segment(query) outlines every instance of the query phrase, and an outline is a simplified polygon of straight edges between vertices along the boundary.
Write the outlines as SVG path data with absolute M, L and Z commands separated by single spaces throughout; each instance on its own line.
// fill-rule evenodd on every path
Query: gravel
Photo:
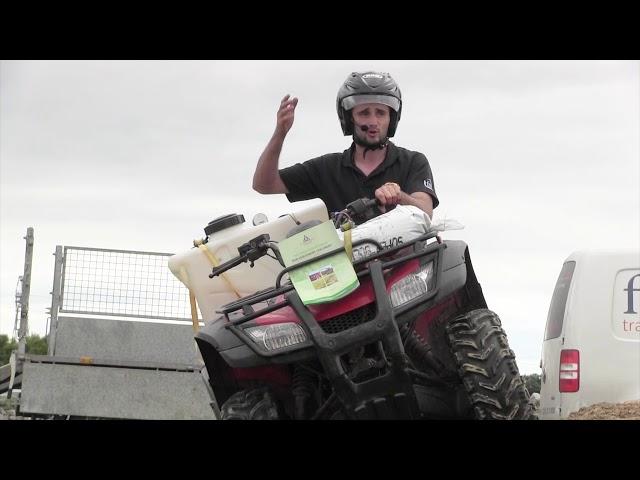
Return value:
M 610 403 L 604 402 L 581 408 L 577 411 L 570 414 L 568 420 L 640 420 L 640 400 L 635 400 L 618 403 Z

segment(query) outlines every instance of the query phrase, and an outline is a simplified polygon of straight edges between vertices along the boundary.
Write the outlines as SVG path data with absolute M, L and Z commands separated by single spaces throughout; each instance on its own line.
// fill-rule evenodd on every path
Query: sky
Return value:
M 13 335 L 16 284 L 23 272 L 26 228 L 33 227 L 35 239 L 29 314 L 29 332 L 45 336 L 56 245 L 63 245 L 173 253 L 188 250 L 210 220 L 228 213 L 243 213 L 248 220 L 260 211 L 270 218 L 303 209 L 308 202 L 290 204 L 284 195 L 261 195 L 250 188 L 255 165 L 273 131 L 280 99 L 286 94 L 299 97 L 295 120 L 279 159 L 282 167 L 349 147 L 351 139 L 342 135 L 335 107 L 337 90 L 350 72 L 373 70 L 389 72 L 402 88 L 403 113 L 393 142 L 400 146 L 425 153 L 430 163 L 440 203 L 433 216 L 457 219 L 466 228 L 443 233 L 443 238 L 465 240 L 489 307 L 499 314 L 522 374 L 538 373 L 543 334 L 551 295 L 563 262 L 574 250 L 636 248 L 640 245 L 640 67 L 639 61 L 395 61 L 382 60 L 260 61 L 0 61 L 0 334 Z

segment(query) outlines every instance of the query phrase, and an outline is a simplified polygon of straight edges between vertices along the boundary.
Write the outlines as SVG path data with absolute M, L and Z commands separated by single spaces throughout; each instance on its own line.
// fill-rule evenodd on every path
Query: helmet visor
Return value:
M 398 112 L 400 106 L 400 102 L 396 97 L 389 95 L 366 94 L 364 95 L 354 95 L 346 97 L 342 101 L 342 105 L 345 110 L 351 110 L 354 106 L 363 104 L 372 103 L 387 105 L 395 111 Z

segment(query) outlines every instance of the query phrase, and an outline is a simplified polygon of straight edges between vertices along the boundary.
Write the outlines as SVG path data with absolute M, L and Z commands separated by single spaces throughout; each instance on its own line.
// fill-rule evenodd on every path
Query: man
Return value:
M 429 163 L 423 154 L 398 147 L 388 140 L 394 135 L 401 115 L 402 103 L 400 90 L 389 74 L 373 72 L 358 73 L 354 72 L 345 81 L 337 94 L 337 110 L 344 135 L 352 135 L 353 142 L 350 148 L 341 153 L 328 154 L 279 170 L 278 162 L 284 140 L 293 123 L 298 99 L 286 95 L 282 100 L 278 111 L 275 131 L 259 159 L 253 178 L 253 188 L 262 194 L 285 193 L 291 202 L 316 198 L 322 199 L 330 213 L 342 210 L 349 202 L 363 197 L 376 198 L 383 212 L 395 208 L 396 204 L 417 206 L 431 217 L 433 209 L 439 204 Z

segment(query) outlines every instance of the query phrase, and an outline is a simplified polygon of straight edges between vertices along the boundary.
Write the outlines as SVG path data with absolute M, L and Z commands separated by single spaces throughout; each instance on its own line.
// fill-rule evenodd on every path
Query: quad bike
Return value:
M 282 280 L 292 267 L 282 269 L 274 286 L 225 305 L 217 311 L 223 315 L 202 328 L 195 336 L 222 419 L 528 419 L 531 415 L 528 395 L 498 316 L 488 308 L 473 269 L 467 245 L 461 241 L 442 241 L 434 230 L 407 242 L 384 249 L 374 238 L 353 242 L 353 248 L 364 242 L 377 246 L 374 253 L 352 262 L 360 283 L 355 291 L 332 303 L 304 306 L 291 282 Z M 253 262 L 271 251 L 284 267 L 277 243 L 262 234 L 238 248 L 238 256 L 214 268 L 210 276 L 214 277 L 244 262 Z M 334 220 L 339 224 L 345 216 L 358 224 L 381 214 L 374 200 L 360 199 L 348 205 Z M 289 233 L 295 234 L 320 222 L 305 222 Z M 336 250 L 314 257 L 313 261 L 335 254 Z

